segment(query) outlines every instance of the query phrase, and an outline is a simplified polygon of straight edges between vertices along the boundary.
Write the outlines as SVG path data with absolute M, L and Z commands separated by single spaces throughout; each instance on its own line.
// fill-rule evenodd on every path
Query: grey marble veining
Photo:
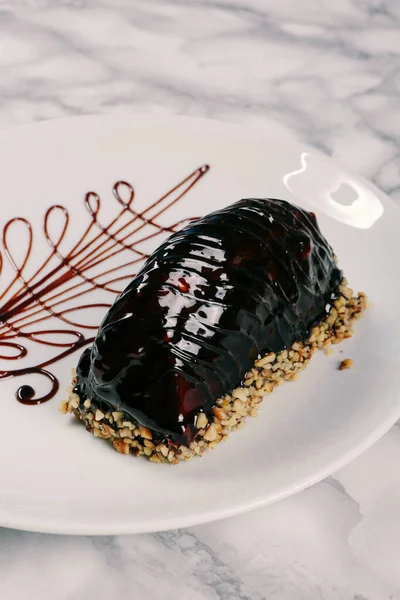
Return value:
M 290 129 L 300 139 L 331 153 L 349 168 L 364 174 L 400 202 L 400 1 L 393 0 L 0 0 L 0 129 L 17 124 L 77 114 L 142 111 L 153 113 L 167 112 L 210 117 L 262 128 L 275 119 L 282 133 Z M 225 521 L 184 530 L 149 535 L 94 538 L 49 536 L 0 529 L 0 598 L 11 600 L 38 598 L 45 600 L 106 600 L 116 598 L 194 600 L 318 600 L 387 600 L 400 598 L 400 429 L 396 425 L 378 444 L 333 477 L 296 496 L 274 506 Z

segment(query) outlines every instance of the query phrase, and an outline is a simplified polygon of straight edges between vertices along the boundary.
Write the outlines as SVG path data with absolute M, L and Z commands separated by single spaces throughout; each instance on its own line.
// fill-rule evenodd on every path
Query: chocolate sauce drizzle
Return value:
M 69 211 L 62 205 L 53 205 L 45 213 L 43 224 L 44 235 L 50 247 L 50 251 L 33 273 L 27 273 L 34 246 L 34 234 L 32 224 L 23 217 L 13 218 L 4 225 L 2 239 L 3 253 L 0 252 L 0 284 L 4 276 L 3 269 L 6 259 L 14 273 L 10 281 L 0 293 L 0 361 L 18 361 L 30 355 L 26 340 L 56 349 L 56 354 L 38 364 L 17 369 L 0 369 L 0 379 L 33 374 L 42 375 L 50 381 L 51 390 L 39 398 L 31 385 L 21 385 L 15 394 L 19 402 L 30 405 L 46 402 L 56 394 L 59 388 L 58 378 L 46 368 L 93 341 L 94 337 L 85 333 L 89 330 L 96 331 L 100 323 L 89 324 L 77 321 L 81 312 L 99 308 L 107 311 L 115 297 L 121 290 L 118 285 L 133 278 L 136 271 L 149 256 L 141 247 L 147 241 L 162 235 L 174 233 L 196 217 L 188 218 L 163 227 L 157 219 L 179 202 L 204 175 L 209 169 L 209 165 L 202 165 L 160 198 L 138 213 L 133 207 L 135 193 L 133 187 L 125 181 L 118 181 L 113 188 L 113 195 L 120 206 L 117 214 L 108 224 L 103 225 L 100 220 L 101 199 L 95 192 L 86 193 L 84 205 L 91 219 L 79 238 L 66 253 L 61 246 L 67 239 L 72 224 Z M 11 249 L 13 230 L 17 223 L 24 228 L 27 238 L 27 247 L 22 261 L 17 261 Z M 96 297 L 101 290 L 111 296 L 109 303 L 97 302 Z M 62 227 L 55 233 L 53 219 L 57 216 Z

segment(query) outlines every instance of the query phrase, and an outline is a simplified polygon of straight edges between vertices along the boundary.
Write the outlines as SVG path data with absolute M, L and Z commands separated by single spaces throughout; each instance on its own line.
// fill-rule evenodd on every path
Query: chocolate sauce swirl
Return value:
M 48 393 L 38 398 L 32 385 L 21 385 L 16 392 L 16 398 L 22 403 L 31 405 L 45 402 L 54 396 L 59 388 L 59 381 L 47 367 L 92 342 L 94 338 L 86 333 L 97 330 L 99 323 L 89 324 L 84 321 L 84 315 L 98 308 L 106 310 L 127 280 L 131 280 L 135 272 L 149 256 L 142 248 L 144 242 L 177 231 L 191 220 L 187 219 L 164 226 L 160 224 L 159 217 L 180 201 L 208 170 L 208 166 L 204 165 L 193 172 L 168 192 L 139 212 L 134 209 L 134 190 L 130 184 L 124 181 L 117 182 L 112 190 L 119 209 L 113 219 L 105 225 L 101 221 L 101 200 L 96 193 L 90 192 L 85 196 L 84 205 L 89 217 L 89 222 L 76 243 L 67 252 L 63 249 L 68 240 L 69 229 L 75 226 L 68 210 L 60 205 L 52 205 L 44 214 L 43 231 L 50 248 L 48 255 L 42 257 L 33 273 L 28 273 L 29 263 L 34 252 L 34 232 L 30 222 L 22 217 L 13 218 L 4 225 L 2 239 L 3 251 L 0 255 L 0 285 L 4 279 L 3 267 L 6 260 L 15 274 L 0 289 L 0 361 L 29 361 L 28 341 L 34 345 L 40 344 L 54 349 L 56 353 L 41 363 L 14 369 L 3 368 L 0 372 L 0 379 L 38 374 L 48 379 L 51 387 Z M 23 228 L 26 238 L 26 253 L 18 263 L 11 249 L 13 239 L 22 234 L 14 230 L 17 225 Z M 109 302 L 99 302 L 97 298 L 100 291 L 106 292 Z M 54 226 L 54 219 L 58 220 L 57 232 Z

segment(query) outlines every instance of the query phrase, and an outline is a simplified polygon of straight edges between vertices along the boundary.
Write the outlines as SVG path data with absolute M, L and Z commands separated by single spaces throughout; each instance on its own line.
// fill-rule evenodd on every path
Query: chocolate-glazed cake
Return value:
M 70 397 L 63 408 L 83 420 L 96 437 L 109 439 L 120 453 L 146 454 L 153 462 L 179 462 L 214 446 L 242 424 L 247 415 L 255 416 L 263 396 L 283 381 L 294 379 L 296 373 L 305 367 L 314 350 L 351 336 L 353 321 L 365 307 L 364 294 L 354 297 L 337 265 L 332 249 L 319 230 L 315 215 L 281 200 L 267 199 L 246 199 L 191 223 L 167 239 L 151 256 L 111 308 L 102 323 L 92 347 L 85 350 L 79 361 Z

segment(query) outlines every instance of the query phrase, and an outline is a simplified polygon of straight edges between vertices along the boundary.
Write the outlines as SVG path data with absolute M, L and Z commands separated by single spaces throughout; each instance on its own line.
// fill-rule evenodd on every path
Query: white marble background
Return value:
M 0 129 L 21 123 L 78 114 L 142 111 L 182 113 L 250 124 L 262 128 L 272 118 L 294 131 L 297 137 L 333 154 L 352 169 L 364 174 L 400 202 L 400 0 L 0 0 Z M 108 600 L 112 598 L 167 600 L 379 600 L 400 599 L 400 428 L 396 425 L 377 445 L 332 478 L 282 503 L 235 519 L 190 529 L 150 535 L 94 538 L 52 536 L 0 530 L 0 598 L 6 600 Z

